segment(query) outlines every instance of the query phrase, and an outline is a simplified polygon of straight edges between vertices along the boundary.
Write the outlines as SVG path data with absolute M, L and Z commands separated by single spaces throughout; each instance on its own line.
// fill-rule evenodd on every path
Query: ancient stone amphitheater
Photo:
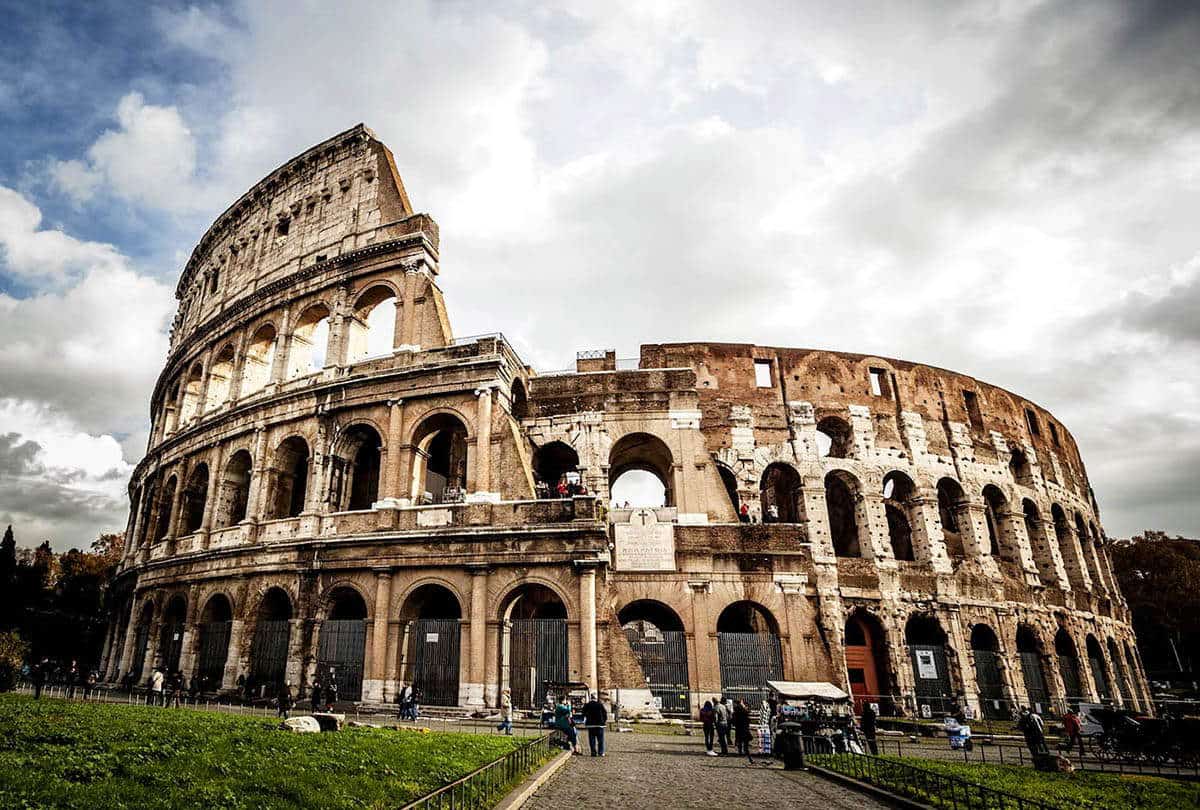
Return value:
M 283 681 L 302 691 L 318 676 L 336 680 L 342 701 L 389 702 L 402 684 L 415 684 L 427 705 L 493 707 L 506 687 L 519 707 L 541 705 L 547 681 L 582 681 L 619 699 L 625 710 L 687 715 L 716 693 L 757 697 L 768 679 L 831 681 L 890 712 L 935 713 L 957 702 L 995 716 L 1027 703 L 1056 711 L 1068 702 L 1102 700 L 1144 707 L 1148 696 L 1124 601 L 1115 586 L 1093 494 L 1072 435 L 1049 412 L 1017 395 L 955 372 L 892 359 L 837 352 L 712 343 L 644 345 L 636 362 L 617 362 L 612 352 L 581 352 L 572 372 L 536 373 L 500 334 L 455 339 L 439 286 L 439 228 L 430 216 L 414 212 L 389 150 L 361 125 L 310 149 L 267 176 L 222 214 L 198 243 L 180 277 L 170 351 L 152 398 L 153 436 L 130 484 L 131 513 L 104 661 L 106 678 L 146 680 L 154 667 L 181 671 L 210 691 L 232 690 L 242 676 L 255 696 L 268 698 Z M 658 482 L 659 501 L 627 507 L 611 501 L 612 484 L 627 474 Z

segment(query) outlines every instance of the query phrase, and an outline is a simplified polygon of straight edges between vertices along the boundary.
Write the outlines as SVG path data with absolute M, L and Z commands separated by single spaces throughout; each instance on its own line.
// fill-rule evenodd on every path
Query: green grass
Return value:
M 324 734 L 296 734 L 279 730 L 275 721 L 192 710 L 81 703 L 0 694 L 0 808 L 72 807 L 77 808 L 297 808 L 301 807 L 362 808 L 398 807 L 515 749 L 522 741 L 511 737 L 355 728 Z
M 1071 774 L 1038 772 L 1029 767 L 948 761 L 918 758 L 882 757 L 888 760 L 955 777 L 1020 797 L 1074 810 L 1078 808 L 1122 810 L 1133 808 L 1170 808 L 1177 810 L 1200 807 L 1200 784 L 1150 776 L 1124 775 L 1090 772 L 1076 772 Z M 822 754 L 808 757 L 812 764 L 852 775 L 846 767 L 848 758 L 835 755 Z M 901 790 L 894 791 L 937 805 L 935 797 L 930 795 L 916 796 Z M 894 785 L 882 784 L 884 788 L 893 789 Z

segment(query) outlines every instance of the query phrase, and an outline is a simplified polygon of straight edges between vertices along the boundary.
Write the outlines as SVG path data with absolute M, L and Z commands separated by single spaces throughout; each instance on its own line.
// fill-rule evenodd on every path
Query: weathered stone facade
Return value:
M 1115 587 L 1096 507 L 1075 442 L 1049 412 L 1013 394 L 953 372 L 901 361 L 835 352 L 724 344 L 643 345 L 636 369 L 618 370 L 612 353 L 581 353 L 576 373 L 538 376 L 500 335 L 454 340 L 438 285 L 438 230 L 430 216 L 414 213 L 387 148 L 361 125 L 307 151 L 264 179 L 221 216 L 199 243 L 180 278 L 170 353 L 152 399 L 153 438 L 130 483 L 131 512 L 105 660 L 107 678 L 148 677 L 153 666 L 176 667 L 226 691 L 247 674 L 263 694 L 280 679 L 304 686 L 332 666 L 346 697 L 390 701 L 401 683 L 419 682 L 429 702 L 492 706 L 506 685 L 532 703 L 538 680 L 554 677 L 645 696 L 648 680 L 666 710 L 689 711 L 720 690 L 753 689 L 767 677 L 837 682 L 911 711 L 961 698 L 976 706 L 1102 698 L 1146 706 L 1147 692 L 1124 601 Z M 651 471 L 666 487 L 664 507 L 607 510 L 612 481 L 630 469 Z M 589 495 L 557 499 L 546 493 L 566 473 L 585 484 Z

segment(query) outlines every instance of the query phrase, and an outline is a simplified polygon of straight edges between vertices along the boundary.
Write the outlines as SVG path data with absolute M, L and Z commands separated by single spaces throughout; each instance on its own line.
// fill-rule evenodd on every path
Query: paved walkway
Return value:
M 538 791 L 523 807 L 534 810 L 606 808 L 636 810 L 640 808 L 705 808 L 709 810 L 732 808 L 753 808 L 757 810 L 813 807 L 822 810 L 875 810 L 886 807 L 867 796 L 806 772 L 790 772 L 785 776 L 777 760 L 770 765 L 749 765 L 743 757 L 705 757 L 702 738 L 685 736 L 655 736 L 638 733 L 617 734 L 610 731 L 607 736 L 609 752 L 605 758 L 591 758 L 587 753 L 586 735 L 580 734 L 582 756 L 575 757 Z

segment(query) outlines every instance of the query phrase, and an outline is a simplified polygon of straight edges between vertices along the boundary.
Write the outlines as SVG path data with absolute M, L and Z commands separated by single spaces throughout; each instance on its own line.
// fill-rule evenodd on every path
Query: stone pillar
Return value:
M 597 560 L 576 561 L 580 579 L 579 599 L 580 603 L 580 647 L 581 651 L 580 678 L 587 683 L 589 691 L 598 691 L 596 616 L 596 572 Z
M 469 619 L 470 650 L 468 664 L 468 678 L 465 687 L 465 703 L 469 706 L 485 706 L 484 685 L 486 681 L 487 598 L 489 570 L 486 566 L 471 567 L 471 599 Z
M 390 608 L 392 574 L 390 569 L 376 570 L 376 592 L 370 642 L 365 658 L 367 672 L 363 682 L 363 700 L 373 702 L 381 702 L 383 698 L 383 682 L 386 676 L 385 669 L 387 649 L 388 623 Z
M 476 414 L 476 432 L 474 489 L 467 499 L 472 502 L 498 502 L 501 494 L 491 491 L 491 434 L 493 386 L 484 386 L 474 392 L 478 396 Z

